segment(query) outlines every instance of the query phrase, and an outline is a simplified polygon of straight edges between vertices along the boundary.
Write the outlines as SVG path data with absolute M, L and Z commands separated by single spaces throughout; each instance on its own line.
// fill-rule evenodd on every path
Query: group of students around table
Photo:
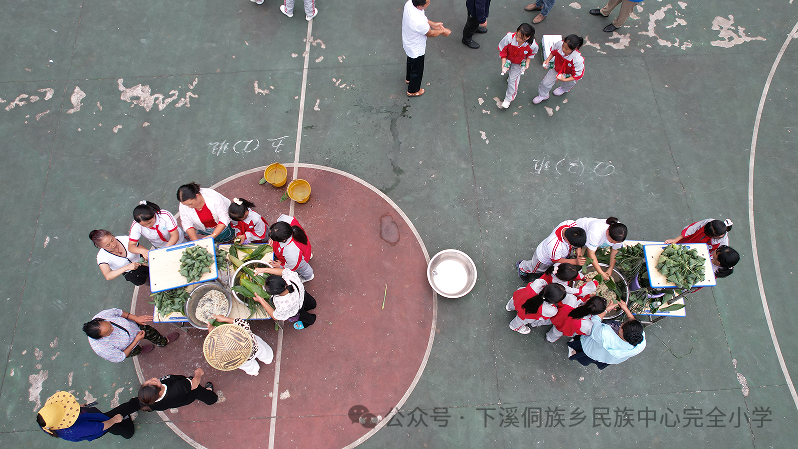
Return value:
M 309 312 L 316 307 L 316 301 L 305 289 L 304 283 L 315 278 L 309 261 L 312 256 L 310 242 L 303 228 L 294 217 L 282 215 L 271 225 L 253 209 L 256 205 L 245 199 L 229 199 L 214 190 L 193 183 L 180 186 L 177 192 L 182 228 L 170 212 L 149 201 L 141 201 L 133 210 L 133 221 L 128 235 L 115 235 L 105 229 L 93 230 L 89 237 L 98 249 L 97 262 L 101 272 L 108 281 L 121 276 L 137 286 L 147 282 L 149 270 L 141 261 L 148 258 L 150 250 L 164 248 L 211 236 L 216 244 L 232 243 L 237 237 L 244 243 L 267 243 L 272 246 L 275 258 L 268 268 L 255 268 L 256 275 L 266 276 L 264 289 L 272 296 L 273 307 L 259 295 L 254 296 L 271 319 L 292 322 L 295 329 L 303 329 L 315 323 L 316 315 Z M 50 435 L 69 441 L 92 441 L 109 432 L 130 439 L 135 433 L 131 413 L 142 411 L 165 410 L 190 404 L 197 399 L 209 405 L 214 404 L 218 398 L 210 381 L 202 385 L 203 370 L 198 367 L 193 376 L 171 375 L 147 380 L 140 388 L 137 396 L 105 413 L 89 404 L 80 405 L 72 394 L 61 391 L 51 396 L 36 415 L 37 424 Z M 138 315 L 116 308 L 102 311 L 82 326 L 93 351 L 110 362 L 121 362 L 131 357 L 152 351 L 155 346 L 163 347 L 180 337 L 178 331 L 164 336 L 148 323 L 152 321 L 152 315 Z M 263 339 L 253 333 L 247 320 L 216 315 L 215 319 L 222 323 L 234 324 L 237 332 L 250 338 L 253 348 L 241 357 L 237 367 L 253 377 L 259 373 L 259 361 L 269 365 L 273 359 L 273 351 Z M 150 242 L 152 249 L 143 246 L 142 237 Z M 215 331 L 209 323 L 208 332 Z M 141 343 L 146 339 L 153 344 Z
M 602 370 L 612 364 L 618 364 L 643 351 L 646 345 L 645 333 L 642 325 L 630 311 L 624 301 L 610 302 L 595 293 L 599 285 L 596 280 L 587 281 L 580 268 L 589 260 L 596 271 L 605 281 L 610 279 L 614 269 L 616 256 L 627 236 L 628 228 L 615 217 L 604 219 L 586 217 L 560 223 L 548 237 L 538 245 L 532 259 L 517 261 L 516 266 L 519 276 L 527 284 L 516 290 L 504 308 L 509 312 L 516 312 L 516 317 L 508 324 L 511 329 L 522 334 L 529 334 L 532 328 L 547 325 L 552 325 L 545 337 L 547 341 L 553 343 L 563 336 L 572 337 L 568 344 L 568 358 L 584 365 L 596 364 Z M 665 244 L 678 243 L 704 243 L 708 245 L 711 264 L 716 278 L 728 277 L 739 260 L 739 254 L 728 245 L 728 233 L 733 226 L 730 220 L 707 219 L 690 224 L 676 238 L 665 240 Z M 622 324 L 616 321 L 602 322 L 606 315 L 617 308 L 621 308 L 627 318 Z M 598 248 L 610 246 L 610 260 L 607 266 L 600 265 L 595 254 Z

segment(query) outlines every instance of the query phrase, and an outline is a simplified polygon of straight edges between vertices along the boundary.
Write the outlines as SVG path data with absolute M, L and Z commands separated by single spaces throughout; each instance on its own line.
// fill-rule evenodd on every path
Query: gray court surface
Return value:
M 3 236 L 0 240 L 0 366 L 0 441 L 6 447 L 71 447 L 45 436 L 34 423 L 35 409 L 57 390 L 72 390 L 80 401 L 96 398 L 104 409 L 115 399 L 126 399 L 139 384 L 132 363 L 108 364 L 92 353 L 79 326 L 97 311 L 112 307 L 129 308 L 133 287 L 122 279 L 108 282 L 99 274 L 88 232 L 99 227 L 126 234 L 134 204 L 146 198 L 176 213 L 175 189 L 192 180 L 208 186 L 237 173 L 277 161 L 319 164 L 348 172 L 379 188 L 409 217 L 431 255 L 450 247 L 467 252 L 476 262 L 480 278 L 470 295 L 454 300 L 439 298 L 434 343 L 421 378 L 394 418 L 359 446 L 366 448 L 652 447 L 789 448 L 798 438 L 798 401 L 788 375 L 798 376 L 795 307 L 794 220 L 798 211 L 792 182 L 798 168 L 795 151 L 798 5 L 789 0 L 764 2 L 648 0 L 638 6 L 624 27 L 612 34 L 601 31 L 612 20 L 589 15 L 601 2 L 559 0 L 536 34 L 583 35 L 586 73 L 569 94 L 532 105 L 544 68 L 534 64 L 522 77 L 519 96 L 507 111 L 496 107 L 506 87 L 496 46 L 503 35 L 538 14 L 523 11 L 524 2 L 493 2 L 487 33 L 474 36 L 483 47 L 473 51 L 459 41 L 466 14 L 464 1 L 433 0 L 426 15 L 452 29 L 452 35 L 428 40 L 422 98 L 406 97 L 401 35 L 402 0 L 319 1 L 319 15 L 308 24 L 299 4 L 292 19 L 280 14 L 278 1 L 192 1 L 6 0 L 0 18 L 0 134 Z M 647 328 L 648 347 L 641 355 L 602 371 L 566 360 L 565 342 L 547 343 L 540 328 L 525 336 L 510 331 L 504 304 L 520 283 L 514 268 L 562 219 L 616 216 L 629 226 L 631 239 L 660 240 L 677 236 L 684 225 L 707 217 L 734 220 L 730 241 L 743 257 L 732 276 L 691 296 L 685 318 L 669 318 Z M 129 442 L 109 435 L 85 447 L 190 447 L 154 414 L 137 418 L 137 435 Z M 344 418 L 353 401 L 328 412 Z M 269 447 L 269 441 L 252 441 L 252 447 Z M 360 227 L 352 223 L 353 245 Z

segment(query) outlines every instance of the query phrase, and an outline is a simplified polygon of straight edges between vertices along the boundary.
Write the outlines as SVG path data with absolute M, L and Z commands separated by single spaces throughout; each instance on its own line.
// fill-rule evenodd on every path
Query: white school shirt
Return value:
M 584 218 L 576 219 L 576 226 L 584 229 L 587 235 L 586 245 L 590 250 L 594 251 L 598 248 L 604 246 L 609 246 L 615 250 L 622 248 L 623 243 L 614 243 L 612 244 L 608 241 L 606 233 L 610 225 L 606 223 L 606 219 L 602 219 L 586 217 Z
M 563 227 L 572 227 L 576 225 L 576 222 L 572 220 L 567 220 L 557 225 L 554 230 L 544 241 L 540 243 L 536 249 L 536 258 L 544 264 L 549 265 L 554 264 L 553 260 L 558 260 L 568 256 L 571 250 L 571 245 L 567 242 L 562 234 L 564 231 Z M 562 241 L 560 238 L 562 236 Z
M 115 255 L 104 249 L 99 249 L 97 256 L 97 265 L 107 264 L 112 271 L 120 269 L 131 263 L 139 261 L 141 256 L 139 254 L 133 253 L 128 250 L 129 237 L 125 236 L 116 236 L 115 239 L 119 241 L 124 248 L 126 256 L 124 257 Z
M 430 26 L 424 11 L 418 9 L 412 4 L 412 0 L 408 0 L 405 4 L 404 8 L 402 24 L 402 38 L 403 48 L 409 58 L 416 58 L 425 54 L 426 44 L 427 38 L 426 33 L 430 31 Z
M 248 241 L 268 240 L 268 234 L 266 226 L 266 221 L 256 212 L 249 208 L 247 217 L 244 220 L 238 221 L 231 219 L 231 227 L 235 228 L 238 235 L 244 235 L 244 238 Z
M 227 198 L 214 190 L 205 188 L 201 188 L 200 193 L 203 197 L 207 206 L 210 210 L 214 219 L 218 223 L 223 223 L 228 226 L 231 220 L 228 211 L 231 201 Z M 191 208 L 180 203 L 179 206 L 179 213 L 183 225 L 183 229 L 188 229 L 192 228 L 196 229 L 205 230 L 206 228 L 200 220 L 195 209 Z
M 143 237 L 150 241 L 154 248 L 163 248 L 167 246 L 171 232 L 178 232 L 179 238 L 175 244 L 181 244 L 184 240 L 184 232 L 177 224 L 175 217 L 169 212 L 165 210 L 161 210 L 155 214 L 156 220 L 152 227 L 146 228 L 139 223 L 134 221 L 131 226 L 129 236 L 130 241 L 136 243 Z

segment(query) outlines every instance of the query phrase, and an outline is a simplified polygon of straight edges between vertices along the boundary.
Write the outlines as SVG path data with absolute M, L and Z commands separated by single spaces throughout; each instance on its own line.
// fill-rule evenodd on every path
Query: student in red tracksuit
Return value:
M 728 233 L 732 228 L 733 222 L 728 219 L 724 221 L 712 219 L 708 219 L 695 222 L 684 228 L 679 237 L 672 239 L 665 240 L 665 244 L 678 243 L 684 244 L 687 243 L 706 243 L 709 247 L 709 251 L 712 252 L 722 245 L 729 246 Z
M 554 342 L 562 336 L 572 337 L 575 335 L 589 335 L 593 327 L 591 319 L 591 315 L 598 315 L 606 310 L 606 301 L 603 297 L 597 296 L 590 297 L 583 305 L 581 300 L 572 295 L 568 295 L 560 302 L 557 314 L 551 319 L 552 327 L 546 335 L 546 340 L 550 342 Z
M 579 50 L 585 41 L 574 33 L 565 37 L 562 42 L 557 42 L 552 45 L 551 52 L 548 58 L 543 63 L 543 68 L 548 68 L 550 60 L 554 57 L 554 68 L 548 70 L 538 89 L 538 95 L 532 100 L 534 104 L 538 104 L 549 98 L 549 93 L 557 80 L 562 81 L 561 85 L 552 93 L 556 96 L 560 96 L 571 90 L 579 79 L 583 77 L 585 68 L 584 59 Z
M 542 282 L 536 281 L 516 290 L 505 307 L 508 312 L 517 311 L 517 316 L 508 324 L 511 329 L 522 334 L 529 334 L 531 331 L 530 327 L 536 327 L 551 323 L 550 319 L 557 314 L 557 304 L 566 296 L 565 287 L 556 283 L 546 285 L 541 288 Z
M 312 249 L 308 238 L 303 228 L 293 216 L 281 215 L 276 222 L 269 227 L 269 238 L 271 239 L 275 257 L 279 263 L 275 262 L 273 266 L 279 266 L 294 271 L 299 275 L 302 282 L 308 282 L 314 278 L 313 270 L 308 262 L 312 257 Z
M 242 243 L 255 242 L 263 242 L 268 241 L 268 224 L 266 220 L 256 212 L 251 209 L 255 207 L 253 203 L 245 199 L 238 198 L 234 198 L 231 203 L 228 209 L 228 213 L 231 219 L 231 227 L 236 230 L 237 236 L 242 236 Z
M 498 107 L 506 109 L 509 108 L 511 102 L 516 98 L 520 77 L 531 64 L 531 60 L 537 53 L 539 48 L 534 39 L 535 31 L 533 27 L 527 23 L 522 23 L 517 29 L 516 33 L 508 33 L 500 42 L 498 48 L 500 52 L 502 67 L 502 76 L 509 71 L 508 85 L 503 103 Z

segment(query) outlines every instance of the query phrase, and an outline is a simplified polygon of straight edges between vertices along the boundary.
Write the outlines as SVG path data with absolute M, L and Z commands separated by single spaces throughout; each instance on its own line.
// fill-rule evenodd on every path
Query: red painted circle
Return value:
M 287 325 L 282 342 L 274 438 L 274 448 L 341 448 L 354 442 L 372 430 L 370 419 L 365 426 L 350 416 L 351 412 L 384 416 L 403 401 L 423 369 L 433 334 L 435 297 L 426 280 L 427 253 L 408 222 L 392 203 L 354 178 L 321 167 L 301 165 L 298 175 L 313 187 L 309 202 L 295 205 L 295 215 L 311 238 L 315 278 L 305 286 L 317 300 L 317 322 L 301 332 Z M 261 366 L 259 376 L 250 376 L 240 370 L 221 372 L 210 367 L 204 360 L 201 347 L 206 332 L 185 326 L 180 339 L 169 346 L 138 357 L 143 379 L 172 374 L 190 375 L 199 366 L 220 394 L 220 402 L 210 407 L 199 402 L 165 414 L 188 439 L 208 448 L 268 447 L 272 422 L 272 398 L 278 349 L 278 334 L 272 321 L 252 321 L 252 329 L 275 350 L 275 363 Z M 263 173 L 262 169 L 227 180 L 214 188 L 229 198 L 245 198 L 257 204 L 256 211 L 271 223 L 282 213 L 289 214 L 290 200 L 279 201 L 286 189 L 257 184 Z M 135 308 L 137 314 L 152 314 L 147 286 L 139 289 Z M 170 325 L 157 325 L 162 332 L 173 329 Z

